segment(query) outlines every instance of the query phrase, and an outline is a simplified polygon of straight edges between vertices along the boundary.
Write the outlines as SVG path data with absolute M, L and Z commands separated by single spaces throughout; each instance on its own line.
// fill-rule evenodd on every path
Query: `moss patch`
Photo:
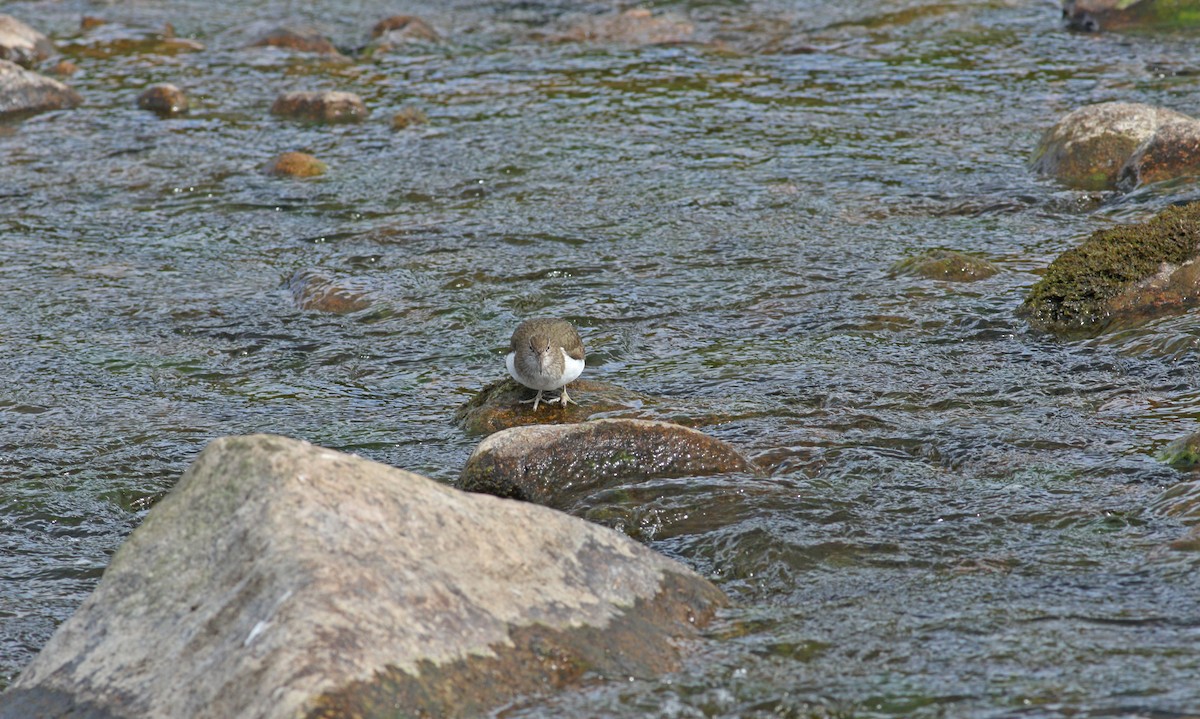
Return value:
M 1157 274 L 1164 263 L 1179 265 L 1196 256 L 1200 240 L 1200 202 L 1184 206 L 1168 208 L 1146 223 L 1122 226 L 1095 232 L 1079 246 L 1064 253 L 1051 263 L 1042 279 L 1030 291 L 1020 310 L 1035 328 L 1059 334 L 1096 334 L 1103 330 L 1111 318 L 1110 301 L 1140 281 Z

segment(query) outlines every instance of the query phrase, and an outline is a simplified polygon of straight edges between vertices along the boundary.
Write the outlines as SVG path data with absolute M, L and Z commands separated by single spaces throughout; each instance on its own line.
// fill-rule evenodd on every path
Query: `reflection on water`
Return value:
M 450 422 L 456 404 L 504 372 L 501 352 L 514 324 L 530 314 L 560 314 L 580 326 L 595 357 L 589 376 L 664 398 L 662 416 L 695 421 L 752 455 L 770 476 L 701 478 L 618 488 L 582 501 L 575 513 L 622 530 L 714 578 L 736 601 L 680 673 L 660 680 L 612 683 L 511 707 L 504 716 L 962 716 L 1175 715 L 1199 704 L 1193 643 L 1200 590 L 1191 553 L 1164 549 L 1191 520 L 1155 509 L 1155 499 L 1181 476 L 1151 459 L 1166 441 L 1196 429 L 1195 313 L 1073 344 L 1032 335 L 1012 314 L 1039 268 L 1088 232 L 1197 194 L 1187 183 L 1121 197 L 1069 192 L 1031 176 L 1024 164 L 1041 130 L 1079 104 L 1123 98 L 1198 114 L 1197 73 L 1161 71 L 1200 63 L 1193 37 L 1075 35 L 1059 30 L 1055 8 L 1004 3 L 670 4 L 695 25 L 695 43 L 649 46 L 542 42 L 570 22 L 557 4 L 411 5 L 449 40 L 350 64 L 243 48 L 255 24 L 297 17 L 321 24 L 341 48 L 353 49 L 392 7 L 366 1 L 349 8 L 289 4 L 14 4 L 5 10 L 61 38 L 75 35 L 84 12 L 152 30 L 166 22 L 207 49 L 173 56 L 75 52 L 83 108 L 33 117 L 0 130 L 0 377 L 0 685 L 6 684 L 94 586 L 108 557 L 206 442 L 220 435 L 266 431 L 302 438 L 451 481 L 475 443 Z M 373 114 L 359 126 L 305 127 L 267 114 L 279 91 L 334 88 L 361 93 Z M 1002 271 L 966 285 L 890 274 L 895 261 L 940 246 L 986 257 Z M 349 286 L 371 306 L 341 315 L 298 309 L 289 280 L 303 271 Z M 190 117 L 164 121 L 135 108 L 139 90 L 161 80 L 181 85 L 193 99 Z M 304 182 L 268 177 L 260 169 L 272 156 L 299 148 L 329 163 L 328 175 Z M 395 132 L 389 118 L 405 105 L 425 110 L 430 123 Z

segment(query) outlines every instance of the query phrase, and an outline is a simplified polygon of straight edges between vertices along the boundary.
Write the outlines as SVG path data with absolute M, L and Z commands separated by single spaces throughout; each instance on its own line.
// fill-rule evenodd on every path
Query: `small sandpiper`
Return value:
M 543 392 L 562 388 L 560 397 L 547 400 L 548 404 L 556 398 L 564 409 L 571 400 L 567 394 L 566 385 L 580 376 L 584 366 L 584 348 L 579 334 L 569 322 L 559 319 L 540 318 L 523 321 L 515 330 L 510 340 L 510 351 L 506 356 L 506 366 L 511 376 L 522 385 L 537 391 L 537 395 L 531 400 L 523 400 L 522 403 L 532 402 L 535 412 L 542 400 Z

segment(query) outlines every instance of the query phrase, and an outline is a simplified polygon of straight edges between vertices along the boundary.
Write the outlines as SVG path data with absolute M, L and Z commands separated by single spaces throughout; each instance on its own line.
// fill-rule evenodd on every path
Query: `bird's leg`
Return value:
M 532 409 L 535 413 L 542 398 L 543 392 L 542 390 L 538 390 L 535 398 L 527 400 L 522 400 L 518 403 L 533 403 L 533 407 Z
M 564 409 L 568 406 L 568 403 L 579 404 L 577 401 L 571 399 L 568 395 L 567 390 L 565 384 L 562 389 L 560 397 L 558 398 L 561 405 Z

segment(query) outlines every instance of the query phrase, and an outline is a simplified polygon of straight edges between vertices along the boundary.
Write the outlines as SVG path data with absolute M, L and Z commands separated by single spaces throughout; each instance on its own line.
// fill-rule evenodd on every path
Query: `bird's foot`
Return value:
M 538 390 L 536 395 L 534 398 L 526 400 L 520 400 L 519 403 L 522 404 L 532 403 L 533 405 L 532 411 L 536 412 L 539 404 L 541 402 L 543 393 L 541 390 Z

